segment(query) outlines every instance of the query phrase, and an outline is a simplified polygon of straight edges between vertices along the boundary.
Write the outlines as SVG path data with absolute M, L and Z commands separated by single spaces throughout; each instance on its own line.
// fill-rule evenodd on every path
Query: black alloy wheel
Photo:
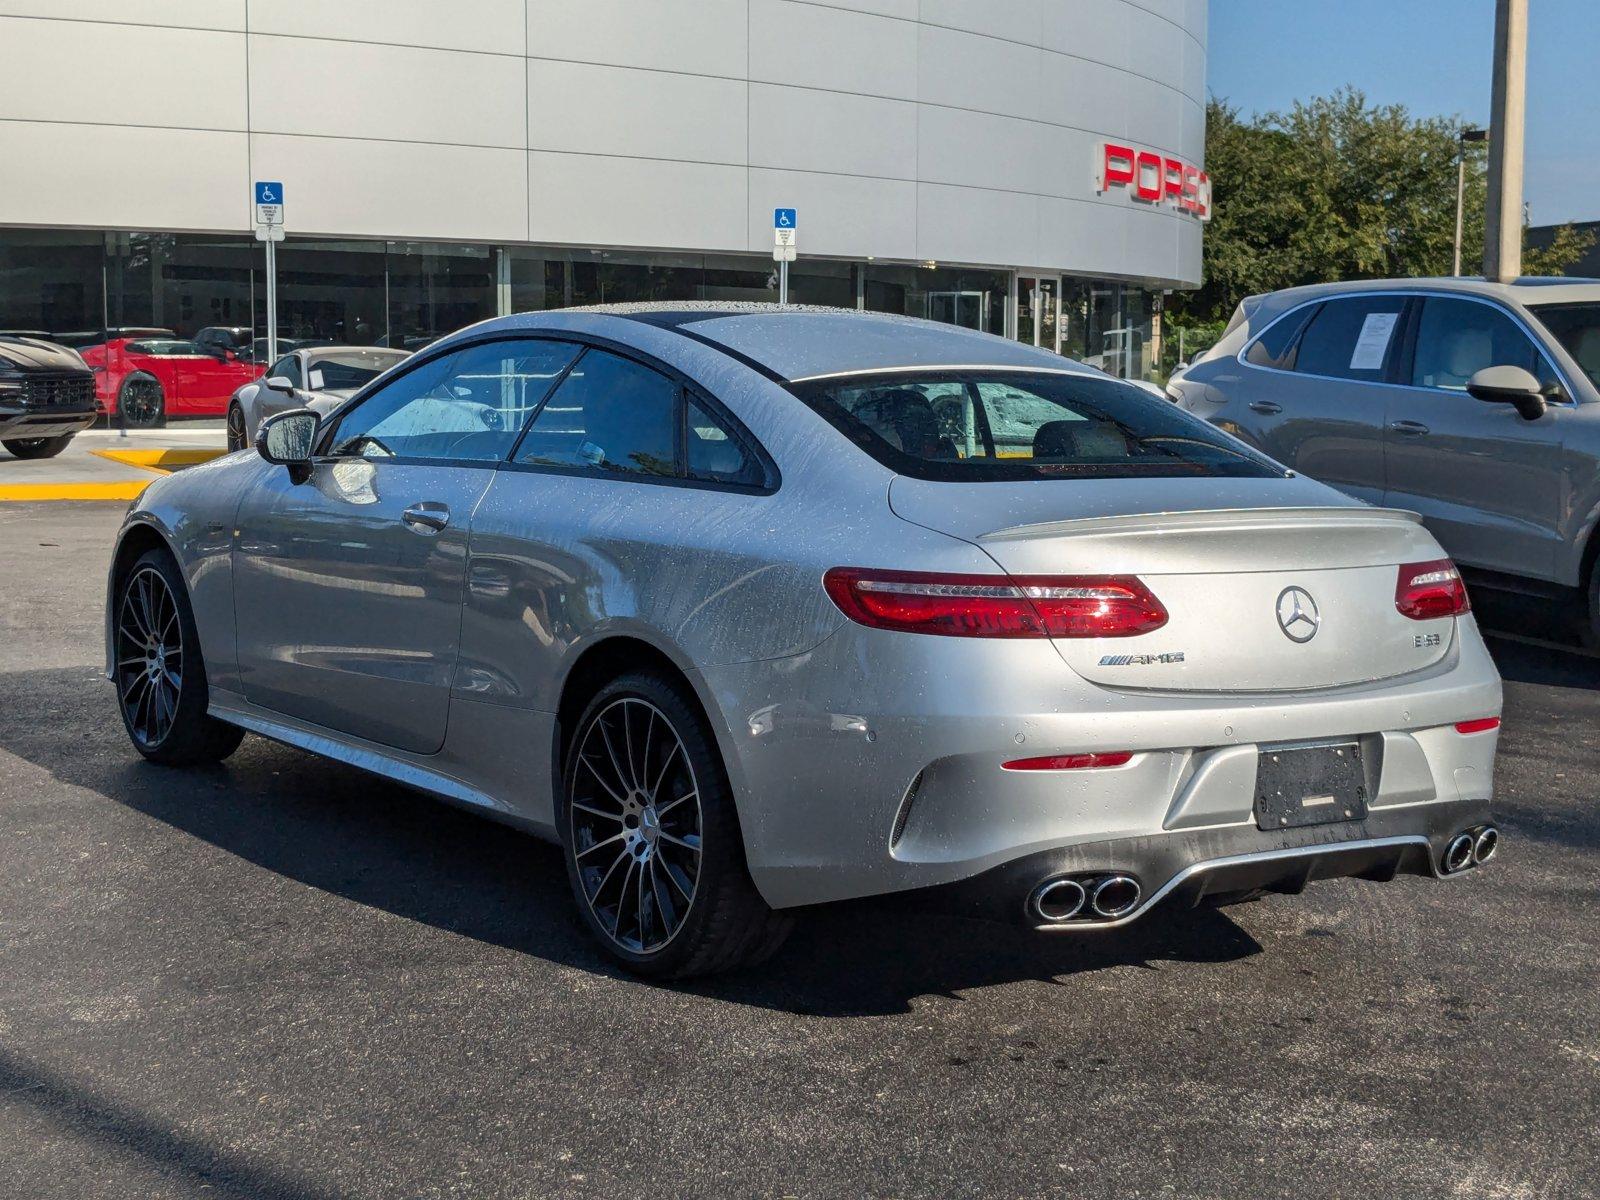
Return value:
M 792 927 L 792 916 L 770 909 L 750 878 L 735 802 L 721 755 L 704 713 L 686 682 L 658 669 L 628 673 L 601 686 L 572 725 L 564 757 L 558 819 L 570 883 L 585 922 L 604 950 L 627 969 L 655 977 L 685 977 L 755 964 L 772 955 Z
M 135 570 L 126 582 L 117 614 L 117 677 L 119 697 L 131 735 L 142 749 L 158 746 L 168 737 L 175 722 L 183 683 L 183 636 L 176 603 L 164 578 L 154 566 L 144 565 Z
M 208 715 L 209 691 L 197 631 L 181 572 L 166 549 L 151 549 L 119 576 L 113 612 L 114 679 L 121 714 L 133 745 L 144 757 L 165 765 L 180 766 L 221 761 L 238 748 L 244 730 Z
M 679 933 L 695 899 L 701 862 L 701 814 L 698 785 L 682 741 L 665 714 L 643 698 L 626 697 L 615 700 L 592 716 L 579 740 L 569 805 L 570 837 L 584 898 L 594 919 L 618 947 L 632 954 L 656 953 Z
M 118 407 L 125 425 L 131 428 L 154 428 L 162 426 L 165 422 L 164 393 L 158 380 L 146 375 L 134 375 L 124 381 L 119 391 Z

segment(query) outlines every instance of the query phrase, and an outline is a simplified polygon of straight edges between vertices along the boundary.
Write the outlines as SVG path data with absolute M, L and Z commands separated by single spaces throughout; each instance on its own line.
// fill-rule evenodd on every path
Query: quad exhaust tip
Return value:
M 1046 880 L 1031 893 L 1027 907 L 1034 924 L 1058 925 L 1070 922 L 1088 924 L 1118 919 L 1136 910 L 1142 896 L 1142 886 L 1129 874 L 1115 873 L 1057 877 Z
M 1497 853 L 1499 837 L 1498 829 L 1492 825 L 1484 825 L 1467 829 L 1451 839 L 1442 856 L 1441 867 L 1444 874 L 1453 874 L 1488 862 Z
M 1485 826 L 1477 832 L 1473 845 L 1473 852 L 1472 856 L 1474 865 L 1482 864 L 1490 860 L 1497 852 L 1499 835 L 1497 829 L 1493 826 Z
M 1087 900 L 1087 894 L 1082 884 L 1071 878 L 1059 878 L 1047 882 L 1036 891 L 1033 900 L 1034 916 L 1045 922 L 1052 923 L 1070 920 L 1082 911 Z
M 1464 832 L 1455 836 L 1448 844 L 1443 857 L 1443 867 L 1446 873 L 1455 873 L 1463 870 L 1472 865 L 1473 857 L 1474 838 L 1471 832 Z
M 1091 907 L 1097 916 L 1107 919 L 1113 919 L 1126 915 L 1136 907 L 1141 896 L 1141 888 L 1137 881 L 1128 875 L 1118 874 L 1104 879 L 1093 889 Z

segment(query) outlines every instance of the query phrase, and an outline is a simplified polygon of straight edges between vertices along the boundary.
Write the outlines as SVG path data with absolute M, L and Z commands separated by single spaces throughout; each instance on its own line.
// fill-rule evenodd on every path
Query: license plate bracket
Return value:
M 1257 826 L 1264 831 L 1361 820 L 1367 816 L 1366 776 L 1359 741 L 1263 748 L 1258 752 L 1255 811 Z

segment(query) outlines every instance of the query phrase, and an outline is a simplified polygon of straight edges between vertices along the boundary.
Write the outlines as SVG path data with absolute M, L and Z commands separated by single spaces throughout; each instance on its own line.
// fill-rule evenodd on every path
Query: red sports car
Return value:
M 265 366 L 239 360 L 231 351 L 209 350 L 192 341 L 168 336 L 119 337 L 81 350 L 84 360 L 97 371 L 97 399 L 106 413 L 114 419 L 120 409 L 128 427 L 160 426 L 168 416 L 222 416 L 235 389 L 262 376 Z

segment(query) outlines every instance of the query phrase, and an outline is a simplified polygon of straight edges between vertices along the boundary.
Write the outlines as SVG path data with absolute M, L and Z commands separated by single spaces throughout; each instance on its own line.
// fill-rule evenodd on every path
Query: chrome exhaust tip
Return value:
M 1059 878 L 1047 881 L 1035 890 L 1030 900 L 1031 915 L 1039 922 L 1050 924 L 1065 922 L 1076 916 L 1082 911 L 1087 899 L 1085 889 L 1078 881 L 1068 878 Z
M 1094 888 L 1091 899 L 1091 906 L 1094 913 L 1101 918 L 1113 919 L 1129 914 L 1138 904 L 1143 891 L 1137 881 L 1129 875 L 1117 874 L 1101 880 Z
M 1455 836 L 1449 843 L 1443 856 L 1442 865 L 1445 873 L 1455 873 L 1465 869 L 1473 863 L 1474 838 L 1470 832 L 1464 832 Z
M 1490 860 L 1497 852 L 1499 835 L 1495 826 L 1486 826 L 1479 830 L 1473 843 L 1472 858 L 1474 864 L 1481 864 Z

